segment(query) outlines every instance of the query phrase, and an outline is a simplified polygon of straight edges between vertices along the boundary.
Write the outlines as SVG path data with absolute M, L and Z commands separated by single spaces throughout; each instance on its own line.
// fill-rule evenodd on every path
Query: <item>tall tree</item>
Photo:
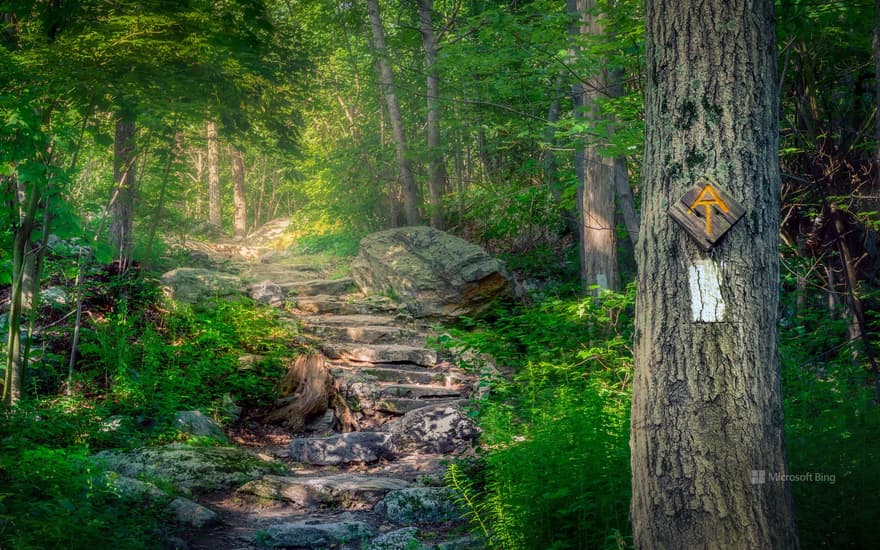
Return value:
M 635 364 L 631 431 L 632 494 L 631 515 L 636 548 L 798 548 L 798 543 L 787 476 L 777 342 L 780 183 L 778 149 L 775 19 L 773 0 L 740 3 L 723 0 L 647 0 L 646 119 L 642 227 L 637 249 L 638 271 Z M 709 253 L 704 252 L 666 212 L 702 177 L 714 178 L 748 212 Z M 708 223 L 709 209 L 722 209 L 716 202 L 701 209 Z
M 222 227 L 222 208 L 220 186 L 219 149 L 217 126 L 214 121 L 208 121 L 206 127 L 207 149 L 206 159 L 208 178 L 208 195 L 209 217 L 208 221 L 210 225 L 218 229 Z
M 233 235 L 237 238 L 243 238 L 247 233 L 247 215 L 245 185 L 245 167 L 243 154 L 239 148 L 234 146 L 230 146 L 230 151 L 232 162 L 233 205 Z
M 120 267 L 124 270 L 131 255 L 135 200 L 135 170 L 136 152 L 135 148 L 136 128 L 133 111 L 124 108 L 117 116 L 115 124 L 114 159 L 114 178 L 115 186 L 110 205 L 110 242 L 120 263 Z
M 408 157 L 408 148 L 403 121 L 394 85 L 394 78 L 389 59 L 384 34 L 384 30 L 380 15 L 378 0 L 366 0 L 369 16 L 375 54 L 382 90 L 387 106 L 395 144 L 398 167 L 398 175 L 402 188 L 404 216 L 408 225 L 416 225 L 420 223 L 420 218 L 418 210 L 419 202 L 419 195 Z
M 580 172 L 579 189 L 580 236 L 583 284 L 587 287 L 597 286 L 601 289 L 617 289 L 619 285 L 615 223 L 615 178 L 626 171 L 617 169 L 616 165 L 620 160 L 603 154 L 597 139 L 591 139 L 591 143 L 581 151 L 583 167 Z M 603 116 L 599 100 L 609 89 L 608 79 L 604 68 L 592 67 L 587 82 L 575 88 L 583 95 L 576 102 L 594 127 L 601 127 Z M 577 0 L 577 10 L 580 20 L 580 33 L 588 35 L 597 43 L 601 41 L 604 31 L 598 12 L 596 0 Z
M 423 47 L 425 53 L 427 112 L 428 182 L 430 209 L 430 226 L 436 228 L 441 228 L 443 223 L 442 198 L 446 183 L 446 176 L 445 165 L 441 144 L 440 113 L 438 104 L 440 79 L 437 64 L 438 41 L 433 25 L 433 0 L 419 0 L 419 16 Z

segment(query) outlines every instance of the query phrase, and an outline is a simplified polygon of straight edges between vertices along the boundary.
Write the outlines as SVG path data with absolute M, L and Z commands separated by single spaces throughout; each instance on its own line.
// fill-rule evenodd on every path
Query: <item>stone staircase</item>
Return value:
M 244 286 L 253 298 L 283 309 L 286 321 L 298 331 L 301 342 L 324 354 L 337 391 L 344 399 L 360 430 L 340 434 L 330 428 L 336 424 L 330 409 L 312 435 L 296 434 L 284 448 L 267 447 L 284 465 L 283 470 L 246 483 L 231 493 L 204 496 L 199 503 L 219 513 L 220 523 L 194 531 L 186 536 L 188 548 L 252 548 L 449 549 L 482 548 L 480 544 L 466 534 L 462 511 L 451 491 L 442 485 L 444 464 L 456 456 L 469 454 L 477 431 L 463 410 L 476 381 L 425 344 L 431 333 L 430 327 L 415 321 L 390 299 L 361 296 L 350 278 L 328 276 L 329 268 L 305 263 L 299 259 L 273 255 L 267 260 L 236 265 Z

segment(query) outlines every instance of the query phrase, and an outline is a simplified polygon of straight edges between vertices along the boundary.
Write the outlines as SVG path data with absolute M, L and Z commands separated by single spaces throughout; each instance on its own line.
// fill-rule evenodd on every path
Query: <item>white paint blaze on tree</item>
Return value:
M 786 465 L 777 350 L 779 180 L 775 24 L 772 0 L 732 2 L 720 0 L 647 0 L 646 121 L 642 222 L 637 250 L 638 280 L 635 372 L 632 413 L 632 520 L 635 546 L 644 549 L 722 548 L 798 548 L 789 488 L 785 482 Z M 708 251 L 668 214 L 671 207 L 703 176 L 718 182 L 747 212 Z M 704 208 L 697 215 L 717 206 L 700 203 Z

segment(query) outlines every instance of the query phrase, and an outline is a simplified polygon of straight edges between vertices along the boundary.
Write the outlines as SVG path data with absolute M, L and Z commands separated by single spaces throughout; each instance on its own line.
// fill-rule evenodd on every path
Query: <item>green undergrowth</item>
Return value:
M 483 431 L 477 460 L 455 464 L 447 473 L 447 484 L 456 488 L 476 533 L 488 540 L 491 548 L 520 549 L 619 548 L 632 546 L 628 512 L 630 496 L 629 417 L 632 365 L 633 288 L 595 298 L 552 298 L 534 305 L 502 308 L 480 321 L 465 319 L 440 342 L 460 356 L 465 366 L 482 373 L 484 380 L 492 380 L 491 393 L 473 403 L 473 413 Z M 784 317 L 780 327 L 780 350 L 788 457 L 801 546 L 805 548 L 866 548 L 874 545 L 873 518 L 880 507 L 880 437 L 880 413 L 866 352 L 850 345 L 846 320 L 830 314 L 825 306 L 817 304 Z M 494 374 L 483 354 L 491 354 L 504 376 Z M 784 304 L 796 300 L 793 294 L 784 296 Z
M 466 365 L 486 373 L 486 366 L 477 353 L 490 353 L 501 367 L 515 370 L 507 379 L 496 377 L 488 396 L 476 402 L 474 412 L 483 431 L 479 457 L 475 462 L 456 464 L 447 473 L 447 482 L 457 489 L 475 530 L 495 548 L 619 548 L 628 545 L 629 468 L 628 429 L 632 356 L 630 345 L 634 288 L 622 293 L 606 293 L 600 298 L 551 299 L 534 306 L 498 310 L 485 321 L 467 321 L 444 340 L 445 345 L 461 354 Z
M 0 548 L 107 548 L 111 540 L 114 549 L 158 548 L 168 535 L 164 513 L 154 505 L 122 496 L 107 483 L 101 464 L 90 457 L 97 451 L 180 441 L 193 445 L 217 444 L 180 432 L 172 423 L 176 410 L 199 410 L 222 422 L 229 419 L 231 401 L 249 411 L 273 400 L 275 387 L 285 367 L 283 358 L 298 353 L 291 345 L 291 329 L 279 323 L 276 311 L 247 300 L 228 302 L 218 300 L 215 309 L 200 312 L 188 307 L 167 308 L 150 279 L 100 280 L 89 291 L 89 321 L 85 324 L 72 386 L 68 385 L 62 366 L 48 362 L 31 366 L 28 397 L 14 409 L 0 410 Z M 60 349 L 70 344 L 70 327 L 57 329 L 40 343 L 44 349 Z M 72 395 L 63 395 L 71 387 Z
M 880 505 L 880 408 L 865 354 L 849 345 L 846 319 L 834 319 L 824 306 L 804 309 L 784 320 L 781 331 L 781 358 L 789 472 L 794 475 L 791 488 L 795 504 L 801 548 L 868 548 L 876 545 L 874 522 Z

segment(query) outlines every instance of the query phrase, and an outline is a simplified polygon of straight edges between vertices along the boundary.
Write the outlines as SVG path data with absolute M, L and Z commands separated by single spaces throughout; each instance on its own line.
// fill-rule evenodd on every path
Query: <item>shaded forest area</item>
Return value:
M 446 481 L 461 494 L 473 531 L 494 548 L 624 548 L 632 546 L 630 444 L 636 263 L 645 158 L 646 20 L 641 0 L 379 0 L 79 1 L 0 2 L 0 194 L 0 250 L 5 368 L 0 436 L 0 546 L 15 548 L 101 548 L 108 528 L 120 534 L 116 547 L 153 548 L 162 517 L 131 513 L 127 501 L 102 485 L 94 451 L 181 439 L 169 428 L 172 412 L 186 407 L 221 414 L 228 397 L 253 410 L 271 401 L 280 366 L 270 361 L 251 371 L 235 368 L 240 354 L 287 354 L 290 344 L 278 342 L 275 315 L 257 304 L 235 303 L 207 312 L 165 308 L 157 274 L 188 261 L 182 243 L 225 236 L 240 239 L 277 217 L 292 219 L 283 242 L 301 253 L 343 258 L 355 255 L 361 237 L 383 228 L 424 224 L 455 233 L 505 260 L 516 294 L 480 319 L 462 318 L 435 342 L 478 372 L 490 356 L 504 374 L 472 408 L 482 430 L 478 457 L 451 465 Z M 790 483 L 802 548 L 867 548 L 873 545 L 872 521 L 880 505 L 880 349 L 880 224 L 880 3 L 865 1 L 779 0 L 775 1 L 781 186 L 779 351 L 789 472 L 811 478 Z M 671 123 L 685 127 L 716 109 L 697 93 L 674 108 Z M 693 147 L 666 174 L 697 179 L 715 159 Z M 104 421 L 121 414 L 138 420 L 129 432 L 102 430 Z

